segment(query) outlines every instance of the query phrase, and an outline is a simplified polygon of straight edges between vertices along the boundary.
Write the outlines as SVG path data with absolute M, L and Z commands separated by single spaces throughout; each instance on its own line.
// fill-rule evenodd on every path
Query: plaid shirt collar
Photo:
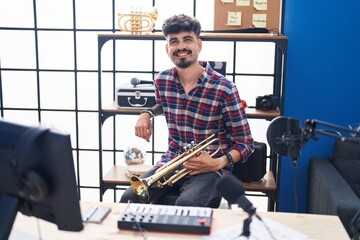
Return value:
M 214 71 L 211 67 L 209 63 L 206 62 L 205 66 L 205 70 L 203 71 L 201 75 L 198 79 L 197 82 L 198 86 L 200 86 L 207 82 L 211 75 L 213 75 L 213 71 Z M 173 76 L 173 79 L 169 78 L 168 80 L 173 80 L 178 84 L 180 84 L 180 80 L 179 80 L 177 71 L 175 67 L 174 66 L 171 70 L 172 72 L 171 76 Z

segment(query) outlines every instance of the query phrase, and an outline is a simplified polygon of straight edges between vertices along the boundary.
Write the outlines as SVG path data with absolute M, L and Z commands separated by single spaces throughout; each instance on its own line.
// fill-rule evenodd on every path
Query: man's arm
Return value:
M 161 104 L 155 104 L 151 109 L 152 113 L 153 111 L 154 116 L 164 115 L 163 114 L 163 109 Z
M 152 128 L 151 119 L 155 117 L 156 116 L 161 115 L 163 114 L 163 110 L 161 105 L 160 104 L 156 104 L 151 108 L 140 112 L 140 114 L 137 122 L 135 128 L 135 135 L 139 137 L 144 139 L 149 142 L 152 134 Z

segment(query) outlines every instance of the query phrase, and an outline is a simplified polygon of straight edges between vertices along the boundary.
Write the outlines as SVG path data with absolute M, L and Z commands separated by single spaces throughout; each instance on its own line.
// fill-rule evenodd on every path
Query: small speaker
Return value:
M 258 181 L 262 179 L 266 172 L 266 162 L 267 146 L 265 143 L 259 142 L 254 142 L 254 152 L 250 155 L 248 159 L 245 163 L 241 163 L 239 162 L 234 164 L 233 173 L 236 177 L 242 181 L 247 182 L 249 182 Z

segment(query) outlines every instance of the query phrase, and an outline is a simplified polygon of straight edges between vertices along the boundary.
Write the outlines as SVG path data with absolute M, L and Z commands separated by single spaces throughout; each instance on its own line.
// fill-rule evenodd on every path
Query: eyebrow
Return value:
M 188 38 L 194 39 L 194 37 L 190 34 L 183 36 L 182 39 L 190 39 Z M 177 40 L 180 38 L 176 37 L 172 37 L 174 38 L 170 38 L 169 41 L 169 42 L 173 40 Z

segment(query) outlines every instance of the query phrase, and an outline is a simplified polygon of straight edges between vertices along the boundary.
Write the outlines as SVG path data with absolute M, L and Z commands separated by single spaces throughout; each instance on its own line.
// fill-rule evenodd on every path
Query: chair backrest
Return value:
M 218 72 L 224 76 L 226 76 L 226 62 L 220 61 L 199 61 L 199 64 L 205 67 L 207 62 L 208 62 L 212 69 Z

